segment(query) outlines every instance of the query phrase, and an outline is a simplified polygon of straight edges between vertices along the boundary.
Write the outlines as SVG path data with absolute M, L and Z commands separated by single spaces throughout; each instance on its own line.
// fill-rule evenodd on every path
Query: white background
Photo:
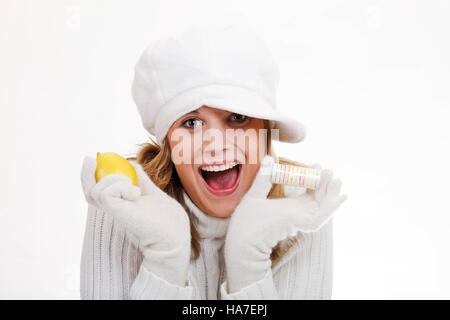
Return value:
M 87 207 L 82 193 L 79 176 L 83 156 L 109 151 L 127 154 L 135 152 L 138 144 L 148 141 L 130 93 L 134 65 L 146 45 L 156 37 L 184 31 L 193 24 L 218 20 L 243 21 L 255 28 L 266 41 L 279 63 L 281 74 L 278 102 L 279 108 L 302 121 L 307 127 L 308 137 L 298 145 L 277 144 L 278 155 L 322 163 L 343 180 L 343 191 L 350 197 L 334 215 L 334 299 L 383 299 L 450 298 L 450 219 L 449 215 L 450 147 L 450 1 L 380 1 L 376 0 L 332 1 L 153 1 L 1 0 L 0 5 L 0 198 L 0 298 L 79 299 L 79 264 Z

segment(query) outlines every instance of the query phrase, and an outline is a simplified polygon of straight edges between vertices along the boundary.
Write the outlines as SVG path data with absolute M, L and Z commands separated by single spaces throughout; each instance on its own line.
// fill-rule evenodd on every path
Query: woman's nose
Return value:
M 222 157 L 224 152 L 230 147 L 226 145 L 225 137 L 225 133 L 220 130 L 211 129 L 213 130 L 208 130 L 208 132 L 204 134 L 203 149 L 203 153 L 208 156 L 216 158 Z
M 219 120 L 214 122 L 210 122 L 203 133 L 203 152 L 206 156 L 218 159 L 221 158 L 225 158 L 224 154 L 230 147 L 227 141 L 226 136 L 226 132 L 227 128 Z

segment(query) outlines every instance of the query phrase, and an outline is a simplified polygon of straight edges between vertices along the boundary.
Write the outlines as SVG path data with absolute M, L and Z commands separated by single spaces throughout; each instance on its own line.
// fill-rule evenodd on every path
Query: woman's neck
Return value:
M 220 218 L 211 216 L 205 213 L 196 206 L 185 191 L 183 191 L 184 200 L 187 206 L 193 213 L 197 217 L 197 221 L 195 223 L 196 228 L 199 234 L 202 239 L 220 238 L 224 238 L 226 234 L 230 218 Z

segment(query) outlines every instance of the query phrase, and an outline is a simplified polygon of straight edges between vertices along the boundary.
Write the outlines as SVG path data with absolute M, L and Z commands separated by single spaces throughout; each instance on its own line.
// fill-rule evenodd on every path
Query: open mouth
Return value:
M 237 188 L 239 184 L 242 168 L 242 164 L 237 162 L 227 163 L 228 164 L 218 165 L 203 166 L 199 169 L 199 173 L 203 180 L 207 189 L 215 195 L 222 196 L 228 195 L 234 192 Z

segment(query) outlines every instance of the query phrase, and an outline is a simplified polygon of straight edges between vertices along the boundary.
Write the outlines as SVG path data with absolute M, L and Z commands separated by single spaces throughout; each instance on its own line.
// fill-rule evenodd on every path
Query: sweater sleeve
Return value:
M 104 300 L 109 299 L 116 300 L 139 299 L 190 299 L 192 295 L 192 287 L 189 281 L 186 287 L 180 287 L 172 284 L 156 276 L 142 265 L 142 255 L 139 249 L 139 242 L 132 235 L 128 234 L 122 226 L 114 223 L 112 218 L 107 213 L 88 203 L 88 212 L 81 259 L 80 282 L 80 294 L 82 300 Z
M 331 299 L 332 283 L 332 219 L 317 232 L 304 234 L 299 245 L 295 247 L 283 257 L 278 264 L 269 269 L 264 278 L 232 294 L 228 293 L 226 280 L 221 286 L 221 296 L 223 300 L 272 300 L 276 299 L 289 300 L 308 299 L 306 300 L 321 299 Z

